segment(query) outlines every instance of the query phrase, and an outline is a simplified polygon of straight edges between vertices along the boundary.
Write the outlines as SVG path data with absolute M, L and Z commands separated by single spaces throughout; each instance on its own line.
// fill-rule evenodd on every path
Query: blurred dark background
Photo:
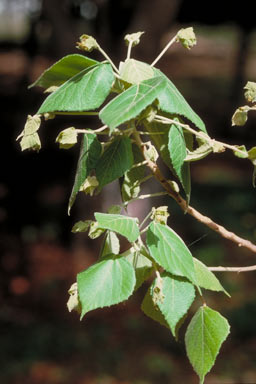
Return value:
M 71 235 L 71 227 L 77 220 L 91 218 L 94 210 L 104 210 L 111 201 L 107 193 L 91 199 L 79 196 L 69 217 L 67 213 L 67 204 L 73 181 L 78 155 L 78 147 L 67 151 L 58 149 L 55 139 L 59 131 L 69 126 L 93 127 L 94 121 L 59 117 L 43 124 L 40 133 L 43 147 L 39 154 L 30 152 L 21 153 L 16 137 L 23 128 L 27 114 L 34 114 L 45 97 L 41 89 L 28 87 L 45 69 L 66 54 L 78 52 L 74 45 L 82 33 L 92 34 L 117 63 L 125 55 L 123 36 L 127 33 L 145 31 L 141 44 L 132 51 L 135 58 L 151 62 L 180 27 L 193 26 L 199 42 L 190 52 L 175 44 L 157 66 L 168 75 L 206 124 L 209 134 L 218 139 L 236 144 L 256 145 L 255 127 L 256 117 L 252 112 L 245 127 L 231 127 L 231 116 L 237 107 L 244 104 L 243 87 L 248 80 L 256 81 L 256 26 L 252 16 L 255 8 L 247 1 L 223 8 L 223 1 L 214 2 L 177 0 L 0 0 L 0 89 L 1 120 L 0 237 L 0 382 L 14 384 L 117 384 L 197 383 L 197 379 L 185 355 L 182 330 L 180 342 L 176 343 L 169 332 L 140 313 L 140 304 L 147 288 L 146 284 L 126 303 L 119 306 L 91 313 L 81 322 L 76 314 L 69 314 L 66 309 L 67 291 L 77 273 L 97 260 L 98 242 L 87 241 L 86 236 Z M 254 242 L 256 238 L 255 192 L 251 183 L 252 165 L 245 160 L 239 160 L 229 153 L 207 157 L 192 167 L 192 205 L 221 224 Z M 255 273 L 241 274 L 218 274 L 224 286 L 233 295 L 231 300 L 221 294 L 206 293 L 207 302 L 229 319 L 232 327 L 231 337 L 224 345 L 213 372 L 206 378 L 206 383 L 256 383 Z M 238 266 L 254 264 L 254 255 L 222 239 L 181 212 L 173 203 L 159 199 L 150 202 L 155 205 L 169 204 L 171 214 L 170 225 L 184 238 L 194 256 L 199 258 L 208 265 L 225 265 Z M 93 52 L 90 57 L 100 58 Z

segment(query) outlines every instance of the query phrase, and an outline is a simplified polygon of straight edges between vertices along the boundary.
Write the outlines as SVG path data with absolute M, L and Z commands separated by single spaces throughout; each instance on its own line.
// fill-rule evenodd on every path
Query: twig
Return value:
M 138 145 L 141 149 L 144 157 L 147 161 L 147 165 L 155 177 L 166 191 L 169 196 L 173 198 L 184 212 L 192 216 L 197 220 L 219 234 L 223 237 L 233 242 L 239 246 L 239 247 L 243 247 L 248 249 L 254 253 L 256 253 L 256 245 L 251 242 L 250 241 L 240 237 L 234 233 L 228 230 L 222 226 L 218 224 L 208 217 L 202 214 L 191 206 L 187 205 L 187 202 L 183 199 L 179 193 L 173 190 L 167 180 L 165 179 L 156 163 L 148 159 L 146 152 L 146 145 L 142 141 L 139 134 L 135 130 L 134 137 Z
M 179 125 L 180 126 L 186 130 L 192 133 L 196 136 L 205 140 L 211 145 L 218 144 L 223 147 L 232 150 L 233 152 L 237 152 L 241 154 L 241 155 L 245 155 L 245 153 L 234 145 L 227 144 L 213 139 L 203 132 L 196 131 L 187 124 L 180 123 L 180 122 L 175 120 L 164 117 L 160 115 L 156 115 L 156 116 L 155 120 L 162 123 Z
M 110 134 L 103 132 L 109 127 L 106 125 L 103 126 L 97 129 L 93 130 L 80 129 L 76 129 L 76 132 L 78 133 L 93 134 L 91 133 L 98 134 Z
M 116 70 L 116 74 L 119 75 L 119 71 L 117 67 L 115 65 L 111 59 L 103 49 L 99 46 L 98 45 L 98 49 L 101 53 L 107 60 L 111 65 L 114 70 L 115 72 Z
M 252 265 L 254 266 L 240 267 L 224 267 L 220 266 L 216 267 L 209 267 L 207 268 L 211 271 L 218 272 L 238 272 L 236 273 L 244 272 L 255 271 L 256 269 L 256 265 Z
M 151 67 L 155 66 L 155 65 L 165 53 L 169 48 L 176 40 L 177 38 L 177 33 L 169 42 L 160 53 L 156 58 L 151 64 Z

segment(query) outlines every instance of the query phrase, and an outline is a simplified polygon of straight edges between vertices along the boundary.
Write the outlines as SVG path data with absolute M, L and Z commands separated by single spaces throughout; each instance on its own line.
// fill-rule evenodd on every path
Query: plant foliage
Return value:
M 71 296 L 68 305 L 69 310 L 77 309 L 82 318 L 91 310 L 106 307 L 126 301 L 146 280 L 151 283 L 141 305 L 142 311 L 149 317 L 168 328 L 174 337 L 178 340 L 178 331 L 191 312 L 190 308 L 198 296 L 204 302 L 203 289 L 228 294 L 212 271 L 193 256 L 181 237 L 167 224 L 168 213 L 166 207 L 152 208 L 141 224 L 136 217 L 128 217 L 126 208 L 132 201 L 149 197 L 140 193 L 140 185 L 152 176 L 158 180 L 166 193 L 178 203 L 182 209 L 207 225 L 211 226 L 211 220 L 197 213 L 189 205 L 191 192 L 190 163 L 201 160 L 210 153 L 220 153 L 229 148 L 237 157 L 248 159 L 256 169 L 256 146 L 248 150 L 243 146 L 233 146 L 211 139 L 202 120 L 190 106 L 176 87 L 155 65 L 162 55 L 171 44 L 177 42 L 189 49 L 197 42 L 192 28 L 181 29 L 151 65 L 131 58 L 131 49 L 139 43 L 143 32 L 126 35 L 125 40 L 128 47 L 126 59 L 117 68 L 93 37 L 86 35 L 81 36 L 78 48 L 87 52 L 97 49 L 103 54 L 106 60 L 99 62 L 80 54 L 67 55 L 46 70 L 31 86 L 41 86 L 50 92 L 36 114 L 28 117 L 25 127 L 19 137 L 22 150 L 28 149 L 39 150 L 41 146 L 38 132 L 42 119 L 55 118 L 58 114 L 95 115 L 103 125 L 96 129 L 78 129 L 71 127 L 60 132 L 56 140 L 61 148 L 68 149 L 80 141 L 80 153 L 68 206 L 69 214 L 79 192 L 91 195 L 100 194 L 107 184 L 119 179 L 120 192 L 123 203 L 119 206 L 111 207 L 108 212 L 96 212 L 94 218 L 85 218 L 74 225 L 71 232 L 88 232 L 88 236 L 93 239 L 102 236 L 102 247 L 97 261 L 87 269 L 79 273 L 69 292 Z M 196 312 L 188 324 L 185 337 L 187 355 L 201 383 L 213 365 L 222 344 L 229 332 L 228 322 L 223 316 L 204 303 Z M 256 84 L 249 81 L 245 87 L 248 105 L 238 108 L 232 119 L 232 124 L 242 125 L 246 122 L 248 111 L 256 109 Z M 169 179 L 164 178 L 158 163 L 160 157 L 169 170 Z M 120 253 L 120 236 L 125 238 L 128 244 L 126 252 Z M 225 234 L 221 227 L 216 224 L 218 231 Z M 256 177 L 254 170 L 253 179 L 254 186 Z M 146 233 L 145 240 L 142 239 L 142 233 Z

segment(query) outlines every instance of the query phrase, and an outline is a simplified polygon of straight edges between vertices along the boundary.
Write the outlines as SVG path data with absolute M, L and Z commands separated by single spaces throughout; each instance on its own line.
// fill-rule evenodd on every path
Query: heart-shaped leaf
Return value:
M 76 112 L 89 111 L 98 108 L 104 101 L 110 92 L 114 77 L 111 65 L 107 63 L 100 63 L 83 70 L 60 86 L 57 90 L 48 96 L 39 109 L 38 114 L 42 114 L 52 112 L 65 111 Z
M 136 282 L 134 269 L 128 261 L 121 257 L 117 258 L 116 255 L 110 255 L 109 258 L 95 264 L 77 275 L 78 291 L 80 302 L 82 307 L 81 318 L 88 312 L 94 309 L 114 305 L 128 299 L 128 298 L 133 292 Z

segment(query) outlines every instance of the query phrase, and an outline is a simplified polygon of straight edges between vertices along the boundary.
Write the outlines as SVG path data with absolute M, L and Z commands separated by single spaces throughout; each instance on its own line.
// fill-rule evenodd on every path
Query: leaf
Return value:
M 215 275 L 209 270 L 207 266 L 197 259 L 193 258 L 196 276 L 197 284 L 202 288 L 210 290 L 219 292 L 221 291 L 225 293 L 226 295 L 230 297 L 230 296 L 227 292 L 223 287 Z
M 59 148 L 68 149 L 75 145 L 77 142 L 77 136 L 78 134 L 75 128 L 76 127 L 70 127 L 61 131 L 58 135 L 55 141 L 59 143 Z
M 111 131 L 121 124 L 130 120 L 138 116 L 148 105 L 152 104 L 155 99 L 158 98 L 159 92 L 165 88 L 165 81 L 161 76 L 157 76 L 153 78 L 143 81 L 140 83 L 132 86 L 122 93 L 110 101 L 100 112 L 99 116 L 103 123 L 109 126 L 110 130 Z
M 115 254 L 111 257 L 95 264 L 77 275 L 78 288 L 79 298 L 82 306 L 81 319 L 83 318 L 86 313 L 94 309 L 110 306 L 121 302 L 128 299 L 133 292 L 136 281 L 134 270 L 129 262 L 125 258 L 119 257 L 117 258 Z
M 162 206 L 155 208 L 154 206 L 152 209 L 152 214 L 150 218 L 156 223 L 158 223 L 166 225 L 167 223 L 168 218 L 170 215 L 168 211 L 168 206 Z
M 70 295 L 69 299 L 67 303 L 67 307 L 69 311 L 70 312 L 74 310 L 78 312 L 79 313 L 81 313 L 81 304 L 79 300 L 78 293 L 77 282 L 73 283 L 68 291 L 69 295 Z
M 121 188 L 122 200 L 125 202 L 135 198 L 139 195 L 140 191 L 140 181 L 144 176 L 146 167 L 147 166 L 143 165 L 142 166 L 136 167 L 131 168 L 129 171 L 125 172 L 124 177 Z M 137 145 L 133 144 L 132 147 L 134 161 L 134 165 L 144 161 L 144 158 L 140 150 Z
M 32 84 L 28 87 L 30 88 L 36 86 L 40 86 L 47 89 L 52 86 L 59 86 L 61 85 L 71 78 L 85 69 L 91 66 L 98 64 L 98 62 L 94 60 L 79 54 L 72 54 L 64 57 L 43 72 L 39 78 Z
M 183 28 L 178 31 L 177 36 L 177 41 L 179 41 L 183 46 L 185 48 L 189 49 L 193 47 L 197 43 L 195 33 L 194 35 L 193 27 L 189 27 L 187 28 Z
M 156 305 L 162 314 L 174 337 L 177 339 L 177 332 L 181 321 L 187 313 L 195 298 L 195 291 L 194 287 L 190 282 L 185 279 L 180 277 L 174 276 L 166 272 L 161 275 L 163 283 L 163 290 L 164 298 L 163 302 L 159 301 Z M 151 297 L 152 295 L 152 289 L 155 283 L 154 281 L 151 287 Z
M 71 232 L 73 233 L 86 232 L 89 228 L 92 221 L 91 220 L 87 220 L 85 221 L 78 221 L 77 224 L 76 222 L 72 228 Z
M 118 214 L 95 213 L 95 217 L 100 227 L 101 228 L 108 229 L 112 231 L 116 232 L 127 238 L 130 242 L 132 242 L 136 241 L 139 235 L 138 219 L 137 218 L 133 218 Z
M 187 204 L 189 204 L 191 191 L 190 168 L 188 163 L 184 162 L 187 154 L 186 144 L 182 128 L 178 125 L 172 124 L 169 131 L 168 142 L 168 148 L 172 165 L 175 172 L 183 187 L 186 194 Z
M 230 329 L 228 322 L 224 317 L 217 312 L 206 306 L 201 306 L 192 319 L 187 329 L 185 336 L 185 344 L 188 357 L 194 369 L 200 378 L 200 384 L 203 384 L 205 375 L 208 373 L 214 364 L 216 358 L 222 344 L 228 336 Z
M 233 151 L 234 155 L 238 157 L 239 158 L 248 158 L 248 153 L 246 147 L 243 145 L 239 146 L 236 146 L 238 150 L 239 151 L 234 150 L 236 151 Z
M 91 239 L 95 239 L 101 236 L 105 231 L 106 230 L 100 227 L 98 222 L 97 221 L 93 221 L 90 223 L 90 227 L 88 235 Z
M 70 210 L 81 187 L 90 173 L 96 166 L 101 154 L 101 145 L 98 140 L 96 135 L 92 133 L 93 134 L 84 134 L 82 139 L 79 158 L 75 178 L 74 185 L 69 199 L 68 208 L 68 214 L 70 214 Z
M 39 130 L 41 122 L 41 117 L 38 115 L 33 115 L 35 116 L 28 115 L 24 128 L 20 135 L 18 136 L 16 140 L 18 140 L 21 138 L 20 144 L 22 151 L 26 150 L 27 149 L 35 150 L 39 151 L 41 147 L 41 144 L 39 136 L 37 132 Z
M 20 142 L 21 150 L 23 151 L 29 149 L 33 150 L 38 151 L 41 149 L 41 142 L 38 133 L 34 133 L 32 134 L 23 136 Z
M 153 269 L 152 264 L 152 262 L 140 252 L 135 250 L 132 246 L 131 248 L 126 251 L 126 252 L 122 253 L 122 256 L 126 258 L 126 259 L 133 267 L 135 271 L 136 279 L 135 291 L 143 284 L 145 280 L 147 280 L 152 273 Z
M 168 324 L 160 310 L 157 308 L 156 307 L 153 302 L 151 292 L 151 286 L 147 291 L 147 292 L 143 300 L 141 307 L 141 309 L 144 313 L 146 315 L 152 319 L 157 322 L 161 325 L 165 326 L 169 331 L 169 324 Z
M 141 31 L 134 33 L 130 34 L 126 34 L 124 38 L 125 41 L 128 46 L 130 42 L 131 44 L 132 42 L 132 47 L 133 47 L 139 44 L 140 42 L 140 40 L 141 36 L 146 32 L 142 31 Z
M 63 84 L 54 92 L 48 96 L 39 109 L 38 114 L 42 114 L 50 112 L 63 111 L 77 112 L 94 110 L 94 109 L 99 107 L 104 101 L 110 92 L 114 77 L 111 65 L 107 63 L 100 63 L 85 69 L 71 78 Z
M 193 151 L 189 152 L 186 157 L 185 160 L 187 162 L 197 161 L 202 159 L 212 152 L 212 146 L 208 143 L 207 142 L 201 145 Z
M 160 265 L 167 271 L 174 275 L 186 277 L 193 283 L 197 285 L 193 261 L 192 255 L 181 238 L 168 226 L 157 223 L 152 222 L 149 227 L 146 240 L 149 250 L 150 254 L 159 265 Z
M 122 64 L 120 68 L 120 73 L 121 79 L 131 84 L 138 84 L 143 81 L 151 78 L 154 77 L 154 69 L 149 65 L 143 62 L 135 60 L 136 59 L 129 59 L 122 63 Z
M 111 231 L 107 231 L 104 241 L 102 249 L 100 253 L 100 259 L 102 259 L 106 256 L 110 254 L 113 254 L 118 255 L 120 251 L 120 243 L 118 238 L 115 232 Z
M 79 190 L 80 191 L 86 193 L 84 194 L 88 194 L 92 197 L 95 191 L 99 185 L 99 183 L 96 177 L 94 176 L 89 176 L 85 179 L 84 183 L 81 186 Z
M 157 77 L 159 76 L 165 79 L 166 87 L 161 89 L 158 95 L 159 105 L 159 109 L 167 113 L 186 117 L 189 120 L 197 127 L 202 131 L 206 133 L 206 129 L 204 124 L 200 117 L 196 114 L 172 82 L 159 70 L 155 68 L 155 73 Z
M 90 52 L 95 49 L 98 49 L 99 47 L 98 43 L 97 43 L 96 39 L 89 35 L 85 34 L 84 34 L 80 36 L 80 42 L 77 43 L 77 48 L 82 50 Z
M 244 89 L 246 90 L 244 95 L 245 95 L 246 100 L 249 102 L 256 102 L 256 82 L 254 82 L 248 81 L 245 86 Z
M 171 125 L 163 124 L 158 122 L 154 122 L 154 121 L 149 123 L 147 122 L 144 123 L 148 132 L 150 133 L 150 138 L 156 147 L 162 159 L 167 166 L 172 170 L 173 170 L 168 147 L 168 143 L 169 139 L 168 138 L 169 130 Z
M 117 137 L 107 148 L 102 155 L 97 165 L 96 170 L 96 176 L 99 183 L 99 189 L 101 189 L 104 185 L 108 184 L 124 175 L 124 173 L 132 167 L 133 163 L 133 157 L 131 141 L 129 137 L 125 136 L 123 137 Z
M 232 117 L 232 126 L 243 126 L 247 121 L 248 117 L 248 113 L 250 109 L 248 106 L 244 106 L 237 108 Z

